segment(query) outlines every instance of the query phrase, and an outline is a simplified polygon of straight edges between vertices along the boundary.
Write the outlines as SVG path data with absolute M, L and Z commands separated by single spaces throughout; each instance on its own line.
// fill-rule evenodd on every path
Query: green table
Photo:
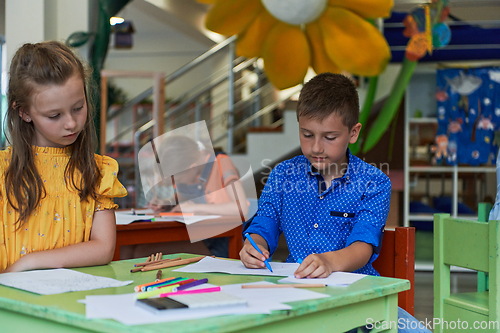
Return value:
M 367 318 L 371 318 L 375 321 L 385 321 L 397 323 L 397 293 L 411 288 L 408 280 L 369 276 L 347 287 L 328 287 L 310 289 L 332 296 L 328 298 L 288 303 L 294 307 L 290 310 L 273 311 L 272 314 L 230 315 L 194 320 L 133 326 L 127 326 L 110 319 L 85 319 L 85 305 L 76 301 L 88 295 L 99 295 L 131 293 L 135 285 L 153 281 L 157 271 L 129 273 L 134 263 L 144 261 L 140 258 L 134 260 L 116 261 L 108 265 L 74 269 L 80 272 L 122 280 L 135 280 L 133 284 L 121 287 L 43 296 L 0 285 L 0 331 L 8 333 L 15 332 L 45 332 L 49 333 L 64 332 L 212 332 L 290 332 L 343 332 L 349 329 L 367 324 Z M 280 277 L 251 276 L 247 275 L 233 275 L 218 273 L 170 273 L 171 269 L 163 269 L 163 276 L 182 276 L 198 278 L 202 275 L 209 278 L 209 283 L 217 285 L 263 281 L 276 282 Z M 184 259 L 193 255 L 187 254 L 180 254 Z M 386 332 L 398 332 L 396 328 Z

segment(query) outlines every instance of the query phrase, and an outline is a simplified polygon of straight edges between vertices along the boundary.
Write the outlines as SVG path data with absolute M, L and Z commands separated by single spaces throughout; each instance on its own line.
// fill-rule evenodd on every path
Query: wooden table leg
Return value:
M 113 259 L 112 259 L 113 261 L 120 260 L 120 245 L 118 244 L 116 244 L 114 252 Z
M 242 227 L 240 226 L 234 229 L 233 228 L 233 232 L 231 236 L 229 236 L 229 249 L 228 254 L 229 258 L 234 259 L 240 259 L 239 254 L 240 251 L 243 245 L 241 231 L 242 233 Z

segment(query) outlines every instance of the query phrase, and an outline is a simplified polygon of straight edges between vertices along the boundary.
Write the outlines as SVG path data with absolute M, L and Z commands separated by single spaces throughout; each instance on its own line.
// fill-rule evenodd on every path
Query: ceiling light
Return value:
M 118 17 L 111 17 L 110 20 L 110 24 L 113 26 L 117 24 L 120 24 L 124 22 L 124 18 Z

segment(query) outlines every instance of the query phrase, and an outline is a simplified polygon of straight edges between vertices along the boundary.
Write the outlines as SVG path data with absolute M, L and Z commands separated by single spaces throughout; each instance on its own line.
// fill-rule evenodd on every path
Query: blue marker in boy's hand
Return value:
M 260 249 L 254 241 L 249 234 L 250 233 L 246 233 L 245 235 L 246 239 L 248 239 L 253 247 L 261 254 L 263 255 L 262 251 Z M 272 272 L 273 272 L 269 263 L 267 259 L 265 259 L 264 262 L 267 268 Z

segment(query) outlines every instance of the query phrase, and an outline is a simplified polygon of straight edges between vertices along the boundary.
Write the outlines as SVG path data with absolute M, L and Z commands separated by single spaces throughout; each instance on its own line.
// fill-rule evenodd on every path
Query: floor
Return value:
M 415 272 L 415 301 L 414 306 L 415 311 L 414 316 L 420 321 L 432 321 L 434 316 L 433 315 L 433 272 Z M 452 272 L 451 275 L 451 293 L 460 292 L 472 292 L 477 290 L 477 275 L 474 273 Z

